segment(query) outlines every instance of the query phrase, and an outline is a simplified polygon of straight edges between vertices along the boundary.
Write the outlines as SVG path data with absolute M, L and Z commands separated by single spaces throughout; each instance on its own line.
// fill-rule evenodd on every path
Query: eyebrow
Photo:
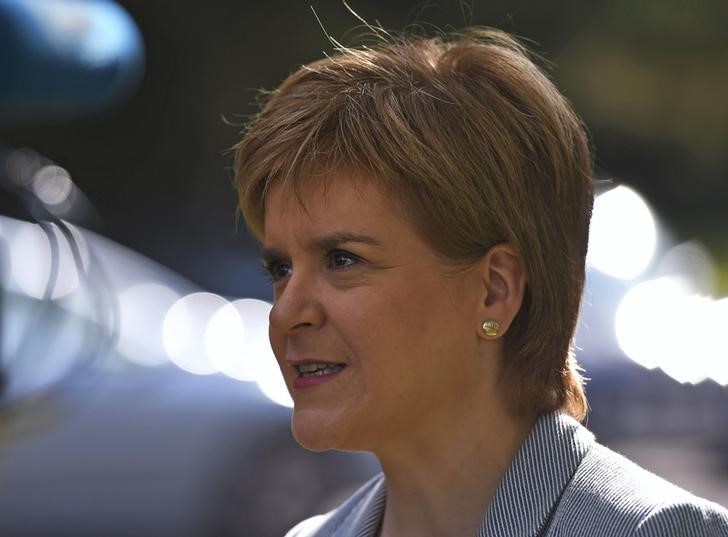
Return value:
M 343 231 L 334 233 L 318 238 L 314 238 L 306 244 L 307 249 L 316 251 L 333 249 L 347 243 L 358 243 L 378 247 L 383 246 L 382 242 L 370 236 Z M 281 251 L 273 247 L 263 247 L 260 253 L 260 257 L 264 262 L 268 262 L 285 257 Z

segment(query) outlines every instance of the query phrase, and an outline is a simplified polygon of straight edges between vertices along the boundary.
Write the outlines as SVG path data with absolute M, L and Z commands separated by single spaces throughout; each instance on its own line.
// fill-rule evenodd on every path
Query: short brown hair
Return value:
M 345 167 L 375 177 L 403 206 L 421 235 L 444 258 L 466 265 L 480 258 L 496 243 L 511 243 L 522 257 L 527 277 L 524 304 L 504 337 L 505 374 L 512 381 L 509 390 L 515 410 L 542 413 L 562 408 L 581 420 L 588 409 L 572 346 L 584 283 L 588 230 L 593 200 L 592 165 L 586 132 L 570 105 L 538 67 L 522 45 L 504 32 L 485 28 L 469 28 L 460 32 L 433 38 L 400 36 L 371 47 L 341 49 L 338 54 L 299 68 L 275 90 L 236 148 L 235 172 L 241 211 L 252 232 L 262 238 L 266 195 L 272 184 L 284 182 L 298 194 L 303 183 Z

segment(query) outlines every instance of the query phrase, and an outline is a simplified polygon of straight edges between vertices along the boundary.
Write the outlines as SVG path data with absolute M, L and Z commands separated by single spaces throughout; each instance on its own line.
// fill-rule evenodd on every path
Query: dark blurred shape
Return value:
M 105 0 L 0 0 L 0 114 L 0 122 L 14 124 L 44 123 L 70 120 L 82 116 L 103 111 L 119 103 L 136 89 L 144 69 L 144 45 L 138 29 L 128 14 L 118 4 Z

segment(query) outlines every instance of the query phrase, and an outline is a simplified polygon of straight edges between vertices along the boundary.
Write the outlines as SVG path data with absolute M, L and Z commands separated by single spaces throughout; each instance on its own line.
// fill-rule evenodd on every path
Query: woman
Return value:
M 515 40 L 498 31 L 476 28 L 442 38 L 399 40 L 360 50 L 349 49 L 303 67 L 288 78 L 273 94 L 236 149 L 236 176 L 241 208 L 248 225 L 262 243 L 262 257 L 273 282 L 276 297 L 270 316 L 270 341 L 294 401 L 292 433 L 305 448 L 370 451 L 379 458 L 383 471 L 336 510 L 300 523 L 289 536 L 343 536 L 728 535 L 728 513 L 657 478 L 595 442 L 593 436 L 579 424 L 588 410 L 581 380 L 571 349 L 583 287 L 588 230 L 593 198 L 590 154 L 584 128 L 568 104 Z

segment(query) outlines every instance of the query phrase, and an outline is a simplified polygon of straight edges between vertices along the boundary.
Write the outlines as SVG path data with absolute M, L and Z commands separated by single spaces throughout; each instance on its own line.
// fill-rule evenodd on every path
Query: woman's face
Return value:
M 478 401 L 470 396 L 482 389 L 489 361 L 478 355 L 479 303 L 482 297 L 482 280 L 477 271 L 456 271 L 442 263 L 406 220 L 397 204 L 387 199 L 374 183 L 335 174 L 324 187 L 305 191 L 301 205 L 290 193 L 274 187 L 267 198 L 262 256 L 274 280 L 274 303 L 270 316 L 270 342 L 295 404 L 292 426 L 297 440 L 307 448 L 380 451 L 401 442 L 433 434 Z

